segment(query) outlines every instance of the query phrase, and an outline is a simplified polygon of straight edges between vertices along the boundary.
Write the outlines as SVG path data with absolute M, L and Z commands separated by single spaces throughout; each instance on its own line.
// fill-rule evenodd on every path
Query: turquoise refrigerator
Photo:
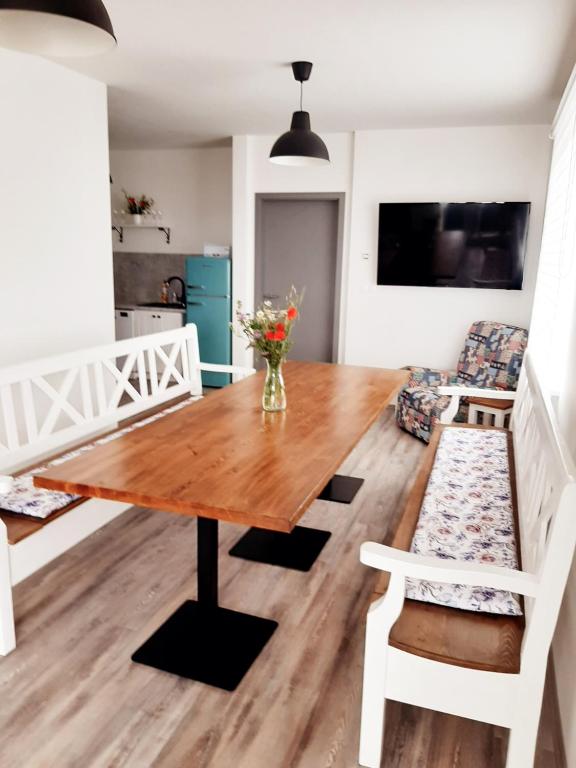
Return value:
M 229 326 L 231 319 L 231 261 L 227 258 L 201 257 L 188 257 L 186 263 L 186 322 L 196 324 L 198 331 L 200 358 L 202 362 L 226 364 L 231 364 L 231 332 Z M 231 379 L 229 374 L 202 372 L 203 387 L 221 387 L 230 383 Z

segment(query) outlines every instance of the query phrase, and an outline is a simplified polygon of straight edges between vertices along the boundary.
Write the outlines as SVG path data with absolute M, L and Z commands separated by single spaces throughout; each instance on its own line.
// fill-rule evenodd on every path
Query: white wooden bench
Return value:
M 237 379 L 251 374 L 254 370 L 232 366 L 200 363 L 196 326 L 191 324 L 185 327 L 0 369 L 0 473 L 0 510 L 2 506 L 2 494 L 9 490 L 13 474 L 116 428 L 119 422 L 184 397 L 202 395 L 201 371 L 229 372 Z M 16 646 L 11 588 L 127 509 L 130 505 L 98 499 L 91 499 L 78 502 L 42 521 L 8 514 L 0 514 L 0 655 L 6 655 Z
M 359 763 L 370 768 L 380 767 L 386 698 L 510 728 L 507 768 L 529 768 L 533 764 L 548 654 L 576 544 L 576 470 L 559 432 L 551 404 L 541 391 L 530 356 L 526 356 L 515 399 L 509 443 L 512 448 L 511 484 L 517 488 L 517 541 L 521 555 L 521 570 L 421 555 L 409 552 L 441 433 L 463 425 L 441 426 L 426 452 L 415 484 L 404 511 L 392 547 L 370 542 L 361 547 L 361 562 L 382 571 L 367 619 L 360 752 Z M 406 598 L 407 579 L 417 579 L 443 584 L 467 585 L 522 594 L 524 616 L 503 616 L 448 607 Z M 487 389 L 476 392 L 460 387 L 446 387 L 441 393 L 455 395 L 452 411 L 456 413 L 459 395 L 489 396 Z M 512 398 L 512 392 L 495 392 L 494 397 Z

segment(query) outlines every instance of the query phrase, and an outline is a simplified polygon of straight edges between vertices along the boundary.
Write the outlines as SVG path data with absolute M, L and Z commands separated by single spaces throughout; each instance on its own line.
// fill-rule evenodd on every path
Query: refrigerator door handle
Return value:
M 204 285 L 200 285 L 188 284 L 188 286 L 187 286 L 189 289 L 206 290 L 206 286 Z
M 195 301 L 188 301 L 187 303 L 188 305 L 201 306 L 205 306 L 205 302 Z

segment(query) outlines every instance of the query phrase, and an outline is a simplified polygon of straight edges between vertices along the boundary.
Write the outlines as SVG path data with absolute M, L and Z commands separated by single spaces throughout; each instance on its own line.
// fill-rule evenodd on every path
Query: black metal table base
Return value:
M 132 655 L 132 661 L 229 691 L 234 691 L 278 626 L 277 622 L 219 607 L 207 606 L 189 599 Z
M 218 521 L 199 517 L 197 546 L 198 564 L 197 583 L 198 601 L 188 600 L 132 655 L 132 661 L 229 691 L 236 688 L 274 632 L 278 625 L 275 621 L 219 607 L 218 602 Z
M 296 526 L 291 533 L 285 533 L 255 528 L 251 528 L 232 548 L 229 552 L 230 556 L 300 571 L 309 571 L 331 535 L 330 532 L 300 526 Z
M 317 499 L 341 503 L 350 504 L 355 497 L 358 491 L 364 482 L 364 479 L 335 474 L 319 495 Z

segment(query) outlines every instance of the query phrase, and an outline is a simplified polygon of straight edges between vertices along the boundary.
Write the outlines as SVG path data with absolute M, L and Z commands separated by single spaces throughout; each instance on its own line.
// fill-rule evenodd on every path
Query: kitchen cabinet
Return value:
M 116 341 L 134 337 L 136 335 L 134 329 L 134 311 L 130 309 L 115 309 L 115 335 Z
M 160 310 L 136 309 L 134 312 L 134 336 L 140 336 L 178 328 L 183 325 L 183 314 L 179 312 L 164 312 Z
M 127 309 L 117 308 L 115 314 L 116 341 L 175 329 L 184 326 L 184 312 L 164 311 L 153 308 L 139 308 Z M 161 374 L 166 366 L 156 355 L 156 365 L 157 373 Z M 121 369 L 126 358 L 117 358 L 117 366 Z M 147 354 L 145 362 L 147 374 L 150 373 Z M 131 376 L 136 375 L 135 368 Z M 176 366 L 181 367 L 180 360 Z
M 134 336 L 146 335 L 179 328 L 183 326 L 184 322 L 184 317 L 183 313 L 177 312 L 169 312 L 153 309 L 136 309 L 134 312 Z M 160 374 L 164 371 L 165 365 L 156 355 L 156 365 L 157 373 Z M 146 369 L 148 375 L 150 372 L 148 358 L 146 358 Z M 177 367 L 182 367 L 179 360 Z

